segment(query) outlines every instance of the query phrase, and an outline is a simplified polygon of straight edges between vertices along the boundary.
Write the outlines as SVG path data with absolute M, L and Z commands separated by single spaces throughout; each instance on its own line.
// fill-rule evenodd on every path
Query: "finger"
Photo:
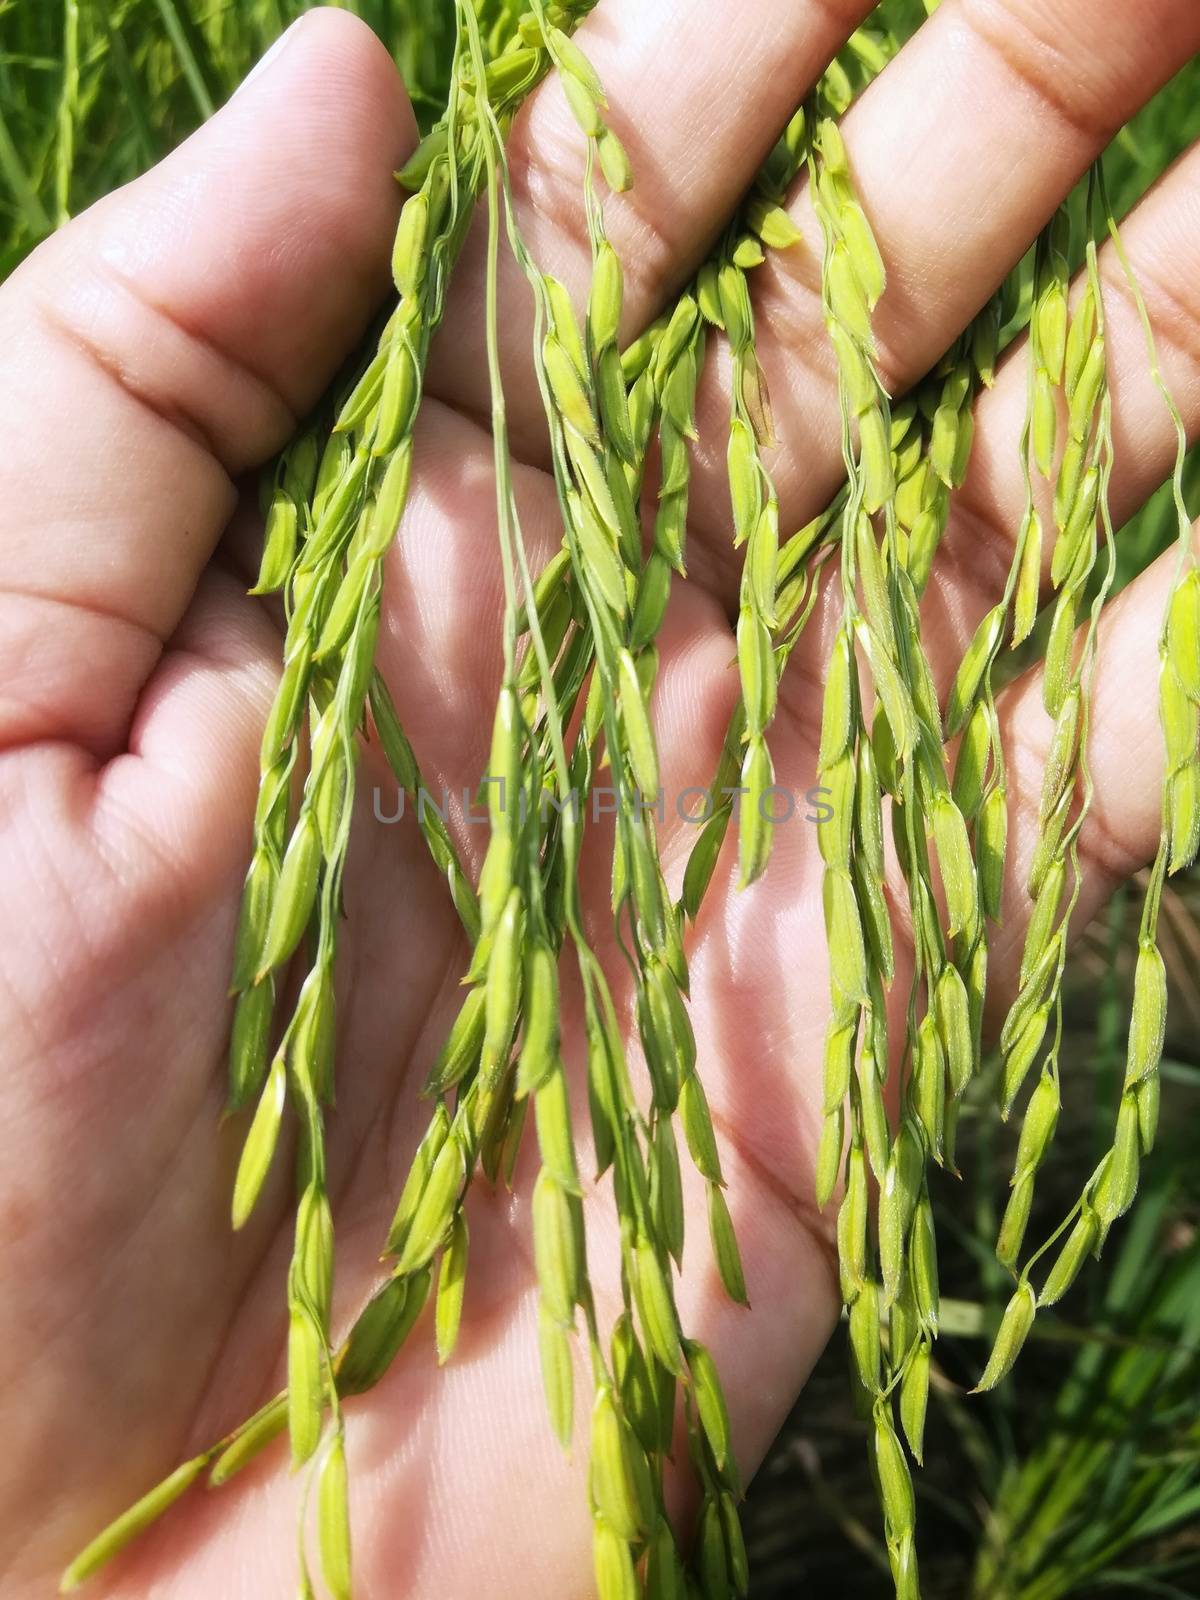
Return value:
M 1094 794 L 1080 838 L 1081 892 L 1072 927 L 1081 930 L 1119 884 L 1152 859 L 1159 840 L 1164 754 L 1157 707 L 1158 645 L 1164 610 L 1176 568 L 1177 553 L 1169 549 L 1107 608 L 1100 627 L 1098 666 L 1092 698 L 1088 750 Z M 1053 725 L 1042 704 L 1042 672 L 1039 666 L 1009 688 L 1000 703 L 1010 802 L 1010 837 L 1003 902 L 1003 926 L 993 944 L 989 961 L 989 1004 L 1001 1006 L 1013 998 L 1024 936 L 1031 906 L 1026 884 L 1038 833 L 1039 796 Z
M 842 124 L 854 180 L 887 266 L 888 286 L 874 316 L 881 368 L 890 392 L 899 393 L 929 369 L 998 286 L 1069 189 L 1117 130 L 1200 45 L 1200 12 L 1187 0 L 1154 0 L 1148 11 L 1105 0 L 947 0 L 850 110 Z M 819 270 L 822 237 L 804 184 L 791 207 L 805 243 L 769 257 L 753 279 L 760 355 L 771 389 L 781 450 L 771 463 L 786 524 L 797 527 L 823 508 L 843 477 L 834 363 L 822 319 Z M 723 454 L 729 407 L 724 349 L 709 360 L 699 400 L 702 451 L 695 475 L 695 574 L 731 599 L 736 579 Z
M 361 333 L 383 290 L 397 199 L 390 169 L 415 137 L 411 110 L 387 53 L 365 26 L 334 11 L 299 22 L 264 69 L 207 125 L 157 169 L 87 212 L 32 255 L 0 293 L 0 423 L 6 439 L 6 491 L 0 506 L 0 582 L 7 694 L 0 716 L 0 744 L 52 737 L 83 740 L 104 756 L 118 746 L 159 643 L 173 633 L 235 501 L 231 477 L 264 459 L 283 442 Z M 38 637 L 53 630 L 54 673 L 39 675 Z
M 951 518 L 923 605 L 923 633 L 936 675 L 943 689 L 981 617 L 1003 593 L 1026 501 L 1019 443 L 1026 412 L 1028 342 L 1023 338 L 1001 366 L 994 388 L 981 396 L 976 408 L 976 434 L 968 480 L 952 503 Z M 1189 441 L 1200 436 L 1200 149 L 1199 144 L 1178 160 L 1122 224 L 1121 234 L 1151 321 L 1162 376 L 1179 410 Z M 1119 528 L 1169 474 L 1176 446 L 1175 426 L 1152 372 L 1140 312 L 1111 243 L 1100 254 L 1114 449 L 1110 502 L 1114 523 Z M 1045 527 L 1053 528 L 1051 487 L 1035 473 L 1034 487 Z M 1043 545 L 1044 578 L 1048 581 L 1053 542 L 1048 536 Z M 1083 274 L 1074 285 L 1073 299 L 1078 300 Z
M 702 259 L 783 127 L 842 43 L 872 7 L 863 0 L 807 0 L 781 7 L 772 0 L 743 0 L 733 20 L 726 0 L 695 0 L 683 7 L 670 0 L 610 0 L 581 26 L 577 38 L 605 85 L 609 124 L 627 149 L 635 176 L 632 191 L 605 199 L 605 225 L 626 271 L 625 332 L 630 336 L 645 326 Z M 508 151 L 519 224 L 536 263 L 566 284 L 582 310 L 590 277 L 590 249 L 583 203 L 584 141 L 557 80 L 541 86 L 514 127 Z M 479 227 L 466 249 L 450 298 L 446 331 L 430 360 L 429 386 L 439 397 L 484 415 L 488 408 L 483 309 L 485 240 Z M 502 265 L 502 349 L 507 370 L 523 381 L 513 384 L 508 413 L 514 445 L 538 461 L 545 453 L 545 425 L 531 373 L 532 302 L 518 267 L 507 256 Z

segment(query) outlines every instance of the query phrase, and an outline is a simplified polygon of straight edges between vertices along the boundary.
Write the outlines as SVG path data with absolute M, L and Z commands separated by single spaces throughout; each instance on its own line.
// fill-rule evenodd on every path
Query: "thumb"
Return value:
M 223 110 L 155 170 L 92 208 L 37 250 L 0 291 L 0 434 L 5 440 L 5 489 L 0 510 L 0 748 L 47 739 L 76 742 L 103 760 L 124 748 L 138 696 L 185 612 L 236 501 L 233 476 L 263 461 L 282 444 L 359 337 L 386 288 L 389 245 L 400 198 L 390 174 L 417 137 L 410 105 L 387 51 L 364 24 L 330 9 L 304 16 Z

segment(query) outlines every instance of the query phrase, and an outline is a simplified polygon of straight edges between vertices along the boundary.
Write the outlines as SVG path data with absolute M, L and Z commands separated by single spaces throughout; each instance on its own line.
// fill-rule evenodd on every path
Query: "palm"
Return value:
M 204 571 L 203 553 L 146 598 L 133 562 L 122 595 L 73 593 L 49 696 L 28 673 L 5 712 L 3 880 L 28 924 L 5 961 L 4 1022 L 11 1077 L 3 1202 L 16 1224 L 0 1328 L 15 1392 L 2 1513 L 11 1592 L 39 1596 L 71 1550 L 182 1455 L 224 1431 L 278 1385 L 291 1197 L 285 1159 L 246 1233 L 230 1235 L 227 1198 L 242 1127 L 221 1123 L 230 949 L 276 637 L 271 619 L 220 560 Z M 690 948 L 694 1017 L 755 1313 L 729 1305 L 709 1264 L 702 1191 L 692 1192 L 683 1318 L 719 1355 L 744 1464 L 756 1462 L 825 1338 L 837 1305 L 825 1227 L 808 1202 L 827 985 L 816 836 L 799 809 L 777 833 L 771 872 L 743 895 L 724 857 Z M 584 1595 L 590 1582 L 585 1494 L 545 1423 L 534 1332 L 536 1293 L 525 1204 L 536 1162 L 526 1148 L 511 1192 L 476 1187 L 467 1203 L 473 1246 L 464 1328 L 454 1362 L 438 1375 L 428 1334 L 420 1330 L 381 1386 L 354 1403 L 351 1437 L 357 1570 L 362 1595 Z M 330 1179 L 338 1241 L 340 1319 L 351 1317 L 378 1277 L 378 1252 L 423 1116 L 416 1094 L 454 1008 L 467 946 L 413 821 L 378 822 L 395 793 L 375 751 L 364 756 L 339 973 L 341 1023 Z M 484 764 L 501 652 L 490 439 L 468 417 L 479 412 L 478 340 L 435 352 L 412 506 L 390 559 L 381 664 L 432 791 L 470 788 Z M 737 689 L 728 606 L 733 582 L 717 462 L 699 461 L 689 553 L 695 582 L 678 586 L 665 624 L 655 709 L 666 796 L 710 781 Z M 361 327 L 379 283 L 391 202 L 378 179 L 409 134 L 385 65 L 353 29 L 329 18 L 294 73 L 342 71 L 373 110 L 375 149 L 352 153 L 352 134 L 307 127 L 313 155 L 368 192 L 357 282 L 321 314 L 303 302 L 317 354 L 279 341 L 252 365 L 297 409 Z M 187 1501 L 113 1573 L 113 1595 L 227 1593 L 234 1573 L 257 1595 L 289 1592 L 298 1488 L 273 1457 L 242 1485 Z M 956 304 L 920 305 L 905 273 L 917 243 L 880 219 L 884 252 L 901 286 L 884 331 L 897 385 L 913 380 L 953 338 L 1089 154 L 1086 135 L 1061 133 L 1040 192 L 1010 196 L 1008 255 L 936 218 L 959 253 Z M 769 326 L 762 333 L 785 449 L 775 466 L 791 526 L 814 514 L 838 480 L 836 421 L 826 369 L 787 371 L 805 331 L 772 349 Z M 815 782 L 814 715 L 828 629 L 819 610 L 789 676 L 772 744 L 779 784 L 801 795 Z M 1000 525 L 1019 487 L 1014 444 L 1022 376 L 1012 370 L 981 409 L 981 457 L 970 503 Z M 556 540 L 554 499 L 520 367 L 521 328 L 511 331 L 522 518 L 535 561 Z M 951 562 L 931 592 L 930 641 L 945 654 L 991 601 L 995 570 Z M 692 257 L 750 176 L 745 152 L 725 175 L 707 174 L 679 256 Z M 764 144 L 833 43 L 813 20 L 770 24 L 795 30 L 801 76 L 757 112 Z M 615 1295 L 615 1228 L 604 1184 L 588 1201 L 589 1262 L 602 1303 Z M 530 221 L 534 253 L 568 277 L 579 266 L 565 200 Z M 19 551 L 5 584 L 18 640 L 32 639 L 43 622 Z M 608 920 L 603 831 L 594 829 L 585 862 L 586 904 L 598 938 Z M 215 529 L 221 504 L 192 439 L 169 442 Z M 812 260 L 772 270 L 818 337 Z M 246 440 L 216 454 L 242 468 L 277 445 L 284 422 L 270 411 Z M 1123 88 L 1133 107 L 1173 58 L 1139 28 L 1140 78 Z M 1131 505 L 1150 487 L 1166 445 L 1153 438 L 1117 494 Z M 885 78 L 861 112 L 863 149 L 896 114 Z M 695 832 L 668 814 L 661 845 L 675 883 Z M 544 93 L 518 146 L 528 152 L 553 136 L 557 109 Z M 31 481 L 53 445 L 11 422 Z M 2 312 L 21 331 L 33 298 L 17 281 Z M 1160 0 L 1178 35 L 1198 30 L 1185 1 Z M 613 46 L 596 41 L 614 91 L 622 71 Z M 703 389 L 714 417 L 725 403 L 716 371 Z M 145 519 L 114 540 L 144 550 Z M 82 359 L 79 381 L 105 386 L 108 376 Z M 459 842 L 471 855 L 480 830 L 462 828 Z M 658 308 L 633 292 L 635 319 Z M 952 553 L 977 531 L 951 530 Z

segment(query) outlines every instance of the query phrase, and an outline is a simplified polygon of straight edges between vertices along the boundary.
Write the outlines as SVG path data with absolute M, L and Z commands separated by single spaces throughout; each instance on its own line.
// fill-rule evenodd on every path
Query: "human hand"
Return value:
M 182 1456 L 224 1430 L 278 1383 L 289 1202 L 284 1166 L 246 1234 L 230 1235 L 227 1198 L 241 1129 L 220 1123 L 230 944 L 279 639 L 270 609 L 244 595 L 258 530 L 233 481 L 275 451 L 351 349 L 383 294 L 398 197 L 389 174 L 414 142 L 412 118 L 388 58 L 354 22 L 332 12 L 306 21 L 246 92 L 159 170 L 95 209 L 38 252 L 0 293 L 6 457 L 0 540 L 7 695 L 0 709 L 3 879 L 23 926 L 3 955 L 8 1087 L 2 1186 L 10 1261 L 1 1316 L 10 1424 L 0 1514 L 10 1592 L 42 1596 L 80 1542 Z M 890 272 L 877 326 L 890 386 L 899 393 L 933 362 L 992 290 L 1108 135 L 1200 44 L 1200 23 L 1184 0 L 1155 0 L 1153 18 L 1072 0 L 949 1 L 845 120 L 854 173 Z M 827 986 L 815 836 L 801 821 L 780 830 L 766 880 L 739 895 L 724 864 L 696 929 L 690 966 L 701 1070 L 718 1124 L 754 1313 L 727 1304 L 711 1270 L 690 1271 L 679 1292 L 685 1320 L 717 1353 L 747 1470 L 765 1449 L 837 1315 L 827 1228 L 809 1198 Z M 363 1596 L 586 1594 L 591 1581 L 586 1495 L 546 1428 L 536 1360 L 525 1159 L 513 1194 L 471 1194 L 472 1272 L 460 1351 L 440 1376 L 420 1335 L 381 1385 L 354 1405 L 351 1441 L 358 1578 Z M 794 105 L 867 6 L 742 7 L 733 70 L 719 0 L 687 9 L 612 0 L 586 28 L 638 186 L 609 206 L 609 229 L 626 264 L 628 332 L 648 320 L 703 253 Z M 484 766 L 501 654 L 490 439 L 471 418 L 487 413 L 477 253 L 468 255 L 430 372 L 411 506 L 392 553 L 380 661 L 432 787 L 462 792 Z M 369 789 L 389 779 L 368 753 L 350 877 L 331 1170 L 343 1321 L 364 1299 L 413 1139 L 415 1094 L 453 1010 L 465 947 L 415 828 L 374 823 Z M 696 463 L 689 584 L 678 586 L 664 627 L 655 713 L 667 796 L 710 780 L 736 691 L 729 612 L 737 589 L 719 448 Z M 1154 849 L 1160 762 L 1150 688 L 1165 575 L 1150 572 L 1112 614 L 1098 689 L 1085 910 Z M 815 287 L 819 237 L 801 193 L 794 209 L 807 241 L 759 272 L 760 340 L 783 446 L 773 466 L 789 528 L 821 509 L 841 477 L 836 405 Z M 286 1592 L 293 1566 L 295 1484 L 269 1460 L 243 1486 L 186 1502 L 111 1574 L 114 1595 Z M 1016 447 L 1025 389 L 1020 354 L 980 405 L 975 465 L 926 602 L 927 646 L 942 681 L 1002 580 L 1023 497 Z M 1195 152 L 1126 230 L 1189 429 L 1200 425 L 1200 377 L 1188 304 L 1200 243 Z M 556 85 L 545 86 L 517 127 L 511 156 L 534 256 L 579 291 L 586 282 L 573 128 Z M 1172 442 L 1125 295 L 1114 280 L 1110 334 L 1120 466 L 1113 504 L 1125 516 L 1166 473 Z M 559 538 L 519 290 L 509 282 L 505 340 L 521 509 L 530 544 L 545 557 Z M 1015 964 L 1045 725 L 1035 684 L 1008 693 L 1014 845 L 1001 971 Z M 833 614 L 816 616 L 788 675 L 772 743 L 779 784 L 802 794 L 815 782 L 814 723 Z M 602 1192 L 588 1202 L 593 1274 L 601 1300 L 615 1293 L 613 1224 Z M 701 438 L 723 439 L 724 375 L 714 360 L 701 388 Z M 663 857 L 677 875 L 694 833 L 668 811 Z M 597 858 L 591 883 L 597 923 L 604 919 L 605 867 Z M 1073 41 L 1069 74 L 1045 43 L 1056 35 Z

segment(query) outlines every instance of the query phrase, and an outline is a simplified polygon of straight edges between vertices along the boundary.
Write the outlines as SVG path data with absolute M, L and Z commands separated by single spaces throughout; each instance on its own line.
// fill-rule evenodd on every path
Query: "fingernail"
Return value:
M 234 94 L 239 93 L 261 76 L 268 68 L 278 60 L 306 19 L 303 15 L 289 26 L 270 47 L 245 77 Z

